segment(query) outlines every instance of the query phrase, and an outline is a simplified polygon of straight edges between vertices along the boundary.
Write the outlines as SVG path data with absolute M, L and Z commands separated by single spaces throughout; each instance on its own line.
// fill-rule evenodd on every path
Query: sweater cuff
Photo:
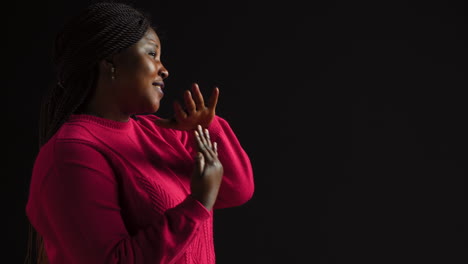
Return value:
M 178 207 L 184 211 L 186 215 L 192 219 L 200 221 L 203 221 L 209 218 L 211 215 L 210 211 L 207 210 L 206 207 L 197 200 L 191 195 L 188 195 L 185 200 L 181 203 L 180 203 Z

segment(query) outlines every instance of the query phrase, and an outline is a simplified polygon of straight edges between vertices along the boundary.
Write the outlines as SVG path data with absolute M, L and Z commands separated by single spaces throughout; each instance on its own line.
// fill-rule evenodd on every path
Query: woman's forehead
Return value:
M 148 39 L 156 42 L 159 43 L 159 38 L 157 34 L 154 30 L 153 28 L 149 28 L 146 32 L 144 36 L 144 37 Z

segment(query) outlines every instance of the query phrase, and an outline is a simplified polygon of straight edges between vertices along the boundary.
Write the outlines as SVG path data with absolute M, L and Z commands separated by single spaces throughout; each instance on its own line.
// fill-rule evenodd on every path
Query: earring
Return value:
M 115 67 L 113 66 L 112 65 L 111 72 L 111 79 L 114 80 L 115 80 L 115 74 L 114 76 L 115 71 Z

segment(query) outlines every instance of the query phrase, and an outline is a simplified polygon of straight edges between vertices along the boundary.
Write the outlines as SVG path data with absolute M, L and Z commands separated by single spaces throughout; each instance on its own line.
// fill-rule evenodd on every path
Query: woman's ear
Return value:
M 105 78 L 106 79 L 115 80 L 115 70 L 116 72 L 115 66 L 112 59 L 106 58 L 104 59 L 102 59 L 99 63 L 99 70 L 100 76 Z
M 110 71 L 112 67 L 115 67 L 113 62 L 112 59 L 106 58 L 104 59 L 102 59 L 99 64 L 99 67 L 102 73 L 103 72 Z
M 107 64 L 106 66 L 108 67 L 112 67 L 114 65 L 113 60 L 114 59 L 109 57 L 107 58 L 106 58 L 102 61 L 106 64 Z

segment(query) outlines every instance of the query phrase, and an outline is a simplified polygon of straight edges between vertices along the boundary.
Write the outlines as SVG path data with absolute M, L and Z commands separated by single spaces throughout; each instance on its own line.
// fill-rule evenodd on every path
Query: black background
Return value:
M 255 175 L 256 190 L 253 199 L 241 207 L 217 210 L 215 220 L 215 240 L 218 263 L 466 263 L 466 204 L 464 200 L 464 187 L 467 170 L 467 55 L 465 6 L 462 1 L 415 2 L 407 1 L 263 1 L 156 1 L 133 1 L 134 5 L 151 14 L 162 42 L 162 59 L 171 74 L 166 81 L 166 94 L 158 115 L 168 117 L 172 112 L 171 105 L 192 82 L 198 82 L 207 96 L 215 85 L 221 89 L 217 113 L 229 121 L 251 159 Z M 40 99 L 48 84 L 55 81 L 51 61 L 52 39 L 64 21 L 92 1 L 16 1 L 2 12 L 7 26 L 3 65 L 7 80 L 7 119 L 2 128 L 11 135 L 3 137 L 8 146 L 6 150 L 7 172 L 3 173 L 4 217 L 11 263 L 22 263 L 25 258 L 28 226 L 25 211 L 32 165 L 38 150 L 38 114 Z

